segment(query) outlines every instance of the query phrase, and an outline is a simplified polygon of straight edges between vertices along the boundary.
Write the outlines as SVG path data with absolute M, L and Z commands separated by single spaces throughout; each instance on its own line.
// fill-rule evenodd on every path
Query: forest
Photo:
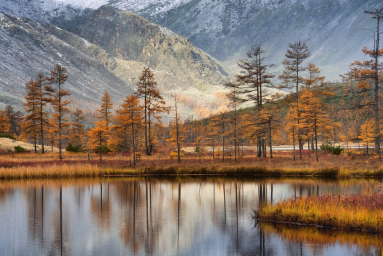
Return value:
M 341 75 L 342 83 L 327 83 L 322 75 L 319 67 L 313 63 L 306 63 L 311 54 L 307 44 L 301 41 L 289 44 L 283 63 L 284 71 L 278 75 L 270 71 L 277 63 L 267 63 L 267 46 L 255 45 L 249 50 L 246 57 L 239 60 L 237 64 L 240 70 L 233 79 L 222 85 L 228 92 L 221 104 L 229 108 L 230 112 L 214 113 L 208 118 L 196 121 L 191 117 L 182 117 L 178 106 L 179 98 L 174 94 L 174 102 L 166 102 L 158 89 L 155 74 L 150 68 L 144 68 L 137 84 L 135 93 L 126 97 L 120 107 L 114 104 L 108 91 L 104 92 L 99 109 L 91 113 L 79 108 L 71 108 L 70 91 L 66 89 L 66 82 L 69 76 L 66 68 L 57 63 L 48 76 L 40 73 L 25 83 L 25 93 L 24 114 L 8 105 L 4 111 L 0 111 L 0 136 L 29 142 L 34 145 L 34 152 L 48 153 L 54 151 L 54 146 L 59 150 L 58 159 L 63 160 L 63 148 L 67 152 L 84 152 L 89 161 L 97 154 L 101 163 L 103 157 L 117 154 L 128 157 L 130 166 L 136 166 L 137 161 L 143 158 L 173 159 L 179 163 L 184 158 L 226 160 L 243 161 L 245 157 L 256 158 L 278 158 L 297 160 L 314 158 L 316 162 L 327 155 L 342 155 L 353 159 L 359 155 L 371 155 L 381 161 L 381 143 L 382 127 L 380 110 L 383 106 L 380 90 L 383 79 L 383 64 L 379 61 L 383 54 L 383 48 L 379 49 L 380 22 L 383 18 L 382 11 L 365 12 L 377 21 L 373 48 L 362 48 L 367 60 L 357 60 L 350 64 L 349 72 Z M 172 120 L 167 125 L 161 120 L 166 115 Z M 280 145 L 288 146 L 285 151 L 275 149 Z M 24 152 L 24 148 L 16 146 L 14 152 Z M 271 94 L 269 88 L 278 89 L 279 93 Z M 89 116 L 95 116 L 96 122 L 90 122 Z

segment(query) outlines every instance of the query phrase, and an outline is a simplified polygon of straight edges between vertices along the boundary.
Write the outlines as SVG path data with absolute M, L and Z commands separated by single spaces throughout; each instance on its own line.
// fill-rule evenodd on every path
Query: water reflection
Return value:
M 380 255 L 383 240 L 370 235 L 327 232 L 315 229 L 285 227 L 255 222 L 252 218 L 253 212 L 266 203 L 276 203 L 282 199 L 294 196 L 304 196 L 323 193 L 367 193 L 379 190 L 382 183 L 376 180 L 350 180 L 346 181 L 265 179 L 259 180 L 208 178 L 175 178 L 169 179 L 132 178 L 126 179 L 35 180 L 31 181 L 0 181 L 0 229 L 4 231 L 0 235 L 0 255 L 162 255 L 166 254 L 179 255 L 344 255 Z

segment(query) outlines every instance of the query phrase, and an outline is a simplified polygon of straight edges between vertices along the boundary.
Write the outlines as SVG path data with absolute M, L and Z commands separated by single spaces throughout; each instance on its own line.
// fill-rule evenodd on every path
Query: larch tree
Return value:
M 315 64 L 311 63 L 309 63 L 306 69 L 307 69 L 307 73 L 308 73 L 306 78 L 304 78 L 304 83 L 306 87 L 310 88 L 314 87 L 313 89 L 323 85 L 324 83 L 325 76 L 320 76 L 321 71 L 320 70 Z
M 358 136 L 359 139 L 363 141 L 363 142 L 366 146 L 366 150 L 367 156 L 369 153 L 369 145 L 373 144 L 376 136 L 375 135 L 375 122 L 373 118 L 365 121 L 361 127 L 360 132 L 360 136 Z
M 306 88 L 302 93 L 300 101 L 300 109 L 302 109 L 300 127 L 308 130 L 308 135 L 312 134 L 313 140 L 315 143 L 315 148 L 316 160 L 318 163 L 318 133 L 324 131 L 327 127 L 331 126 L 329 115 L 324 111 L 324 105 L 322 100 L 321 100 L 316 92 L 309 88 Z
M 373 95 L 373 99 L 359 105 L 358 107 L 372 106 L 373 108 L 375 125 L 374 129 L 375 139 L 375 150 L 382 161 L 380 146 L 381 141 L 380 122 L 380 112 L 379 108 L 380 102 L 380 92 L 382 88 L 381 85 L 383 81 L 383 65 L 380 59 L 383 55 L 383 48 L 379 50 L 380 44 L 380 34 L 382 33 L 380 30 L 380 24 L 383 20 L 383 8 L 372 11 L 365 11 L 365 13 L 370 15 L 376 22 L 376 30 L 374 33 L 374 48 L 372 49 L 365 47 L 361 51 L 372 59 L 368 60 L 362 61 L 356 61 L 351 64 L 351 71 L 346 74 L 346 78 L 349 80 L 358 81 L 357 87 L 360 94 L 369 93 Z
M 297 110 L 297 114 L 298 116 L 296 120 L 298 125 L 294 128 L 298 128 L 297 133 L 299 145 L 300 159 L 302 159 L 302 149 L 303 145 L 302 143 L 301 132 L 299 128 L 300 117 L 299 102 L 299 95 L 300 85 L 304 85 L 305 81 L 301 73 L 307 69 L 303 65 L 303 61 L 307 59 L 310 55 L 310 52 L 305 42 L 299 41 L 293 44 L 290 43 L 285 55 L 286 59 L 282 62 L 285 67 L 285 70 L 282 76 L 279 77 L 282 79 L 287 80 L 291 83 L 284 82 L 290 87 L 284 89 L 292 89 L 295 87 L 296 98 L 295 102 Z
M 117 114 L 116 118 L 119 124 L 116 128 L 126 132 L 130 134 L 130 142 L 132 150 L 133 157 L 133 161 L 134 167 L 136 164 L 136 153 L 138 150 L 138 135 L 141 128 L 143 124 L 143 106 L 141 106 L 139 100 L 136 95 L 130 95 L 125 99 L 123 104 L 121 105 L 121 109 L 117 110 Z
M 51 72 L 50 76 L 48 79 L 49 85 L 45 86 L 46 91 L 50 93 L 51 104 L 55 112 L 52 115 L 56 123 L 58 135 L 59 159 L 62 160 L 62 149 L 63 131 L 68 125 L 66 116 L 70 111 L 69 107 L 68 107 L 71 101 L 64 98 L 72 94 L 69 91 L 64 89 L 63 87 L 68 78 L 68 76 L 66 68 L 59 64 L 56 64 L 54 68 Z M 55 87 L 52 85 L 56 85 Z
M 101 107 L 98 111 L 97 109 L 98 115 L 98 119 L 101 120 L 105 120 L 106 122 L 107 127 L 109 128 L 109 125 L 112 121 L 112 116 L 113 118 L 112 111 L 113 105 L 110 94 L 109 94 L 107 90 L 105 90 L 105 91 L 102 98 L 101 99 L 102 105 L 101 103 Z
M 152 139 L 151 128 L 153 124 L 153 119 L 160 120 L 160 114 L 169 111 L 169 108 L 165 106 L 165 102 L 157 87 L 157 83 L 154 78 L 154 74 L 149 68 L 145 67 L 143 70 L 138 82 L 137 85 L 138 88 L 135 94 L 138 98 L 143 98 L 144 120 L 144 127 L 145 147 L 147 155 L 151 155 L 153 151 L 153 143 Z
M 167 142 L 171 142 L 172 146 L 175 146 L 177 149 L 177 161 L 181 163 L 181 142 L 183 142 L 185 138 L 184 133 L 184 128 L 183 128 L 180 114 L 178 112 L 177 99 L 177 95 L 174 96 L 175 100 L 175 104 L 174 107 L 175 115 L 174 119 L 170 124 L 170 138 L 165 141 Z
M 46 109 L 47 105 L 51 100 L 49 96 L 50 96 L 50 93 L 46 91 L 45 86 L 46 88 L 47 79 L 42 73 L 38 73 L 36 77 L 35 84 L 38 95 L 37 96 L 37 114 L 36 118 L 38 123 L 40 136 L 40 140 L 42 148 L 42 153 L 44 153 L 45 152 L 44 147 L 44 131 L 46 130 L 46 126 L 48 123 L 48 113 Z
M 0 111 L 0 134 L 10 133 L 9 132 L 11 126 L 11 122 L 10 124 L 9 119 L 7 115 L 6 111 Z
M 84 112 L 80 109 L 76 108 L 72 113 L 73 116 L 71 126 L 71 136 L 69 142 L 70 143 L 75 146 L 79 146 L 82 150 L 82 140 L 81 140 L 85 133 L 85 131 L 84 126 L 85 128 L 84 121 L 85 117 Z
M 247 57 L 239 61 L 237 65 L 242 69 L 240 73 L 236 75 L 238 91 L 238 95 L 244 102 L 248 101 L 253 102 L 255 111 L 259 116 L 262 112 L 264 101 L 267 96 L 267 88 L 275 88 L 271 82 L 274 75 L 267 70 L 275 65 L 271 64 L 265 64 L 265 59 L 264 55 L 267 51 L 260 46 L 262 45 L 258 45 L 251 47 L 251 50 L 247 53 Z M 257 138 L 257 147 L 258 157 L 265 154 L 264 150 L 266 141 L 259 135 Z M 253 122 L 254 129 L 258 130 L 261 128 L 256 126 L 260 123 Z
M 33 140 L 35 152 L 37 152 L 37 141 L 39 128 L 38 123 L 39 113 L 38 108 L 39 100 L 39 91 L 35 81 L 32 79 L 25 84 L 26 96 L 24 97 L 26 101 L 24 104 L 24 109 L 27 114 L 24 118 L 23 128 L 23 132 L 29 139 Z
M 233 128 L 233 129 L 228 131 L 225 135 L 229 136 L 234 142 L 234 156 L 236 161 L 237 159 L 238 135 L 239 135 L 238 122 L 239 117 L 238 115 L 238 111 L 240 104 L 244 102 L 243 98 L 240 97 L 241 89 L 238 82 L 234 83 L 232 82 L 228 82 L 224 84 L 225 87 L 231 91 L 227 94 L 230 103 L 229 104 L 230 108 L 233 109 L 234 114 L 231 116 L 230 120 L 232 124 Z
M 57 136 L 58 128 L 54 118 L 52 117 L 48 119 L 48 124 L 46 134 L 47 141 L 50 145 L 51 143 L 51 148 L 52 154 L 54 151 L 54 144 L 55 146 Z
M 103 146 L 107 141 L 109 136 L 108 133 L 108 129 L 107 124 L 105 120 L 95 121 L 95 127 L 93 128 L 89 131 L 90 143 L 92 147 L 92 148 L 97 149 L 99 150 L 100 158 L 100 162 L 102 162 L 102 156 Z
M 208 126 L 208 132 L 207 134 L 208 138 L 212 138 L 213 142 L 213 154 L 215 153 L 214 150 L 214 136 L 218 136 L 221 137 L 222 149 L 222 156 L 223 162 L 225 159 L 225 146 L 226 140 L 225 142 L 226 134 L 228 129 L 227 124 L 229 120 L 226 113 L 221 113 L 211 118 L 209 123 Z
M 11 105 L 7 105 L 5 111 L 10 123 L 9 133 L 15 135 L 18 140 L 22 132 L 21 127 L 22 118 L 23 114 L 19 111 L 15 111 Z
M 297 123 L 298 117 L 298 111 L 297 106 L 291 106 L 286 116 L 287 124 L 286 128 L 288 132 L 290 137 L 292 138 L 293 146 L 293 156 L 294 162 L 296 159 L 296 147 L 295 149 L 297 135 L 298 131 L 298 121 Z

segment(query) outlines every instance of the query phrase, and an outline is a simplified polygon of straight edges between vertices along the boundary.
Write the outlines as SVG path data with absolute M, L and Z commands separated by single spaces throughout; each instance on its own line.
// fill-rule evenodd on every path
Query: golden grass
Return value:
M 366 233 L 360 233 L 346 232 L 338 230 L 328 230 L 320 229 L 312 227 L 299 227 L 291 225 L 281 224 L 275 225 L 277 224 L 262 222 L 264 223 L 260 223 L 260 228 L 267 234 L 276 234 L 283 239 L 290 241 L 290 243 L 298 243 L 303 242 L 311 245 L 314 244 L 322 246 L 335 245 L 333 244 L 338 243 L 344 245 L 356 245 L 360 247 L 365 250 L 370 250 L 372 246 L 378 248 L 382 252 L 383 242 L 383 237 L 382 235 Z
M 274 206 L 267 205 L 259 210 L 256 218 L 277 222 L 299 223 L 304 224 L 335 228 L 343 230 L 356 230 L 383 233 L 383 194 L 367 194 L 365 195 L 325 195 L 313 196 L 306 198 L 294 198 L 283 201 Z
M 0 155 L 0 166 L 8 168 L 0 172 L 0 178 L 23 178 L 46 177 L 58 177 L 62 176 L 71 177 L 75 176 L 84 177 L 111 175 L 139 175 L 143 174 L 152 175 L 239 175 L 271 177 L 323 177 L 340 178 L 383 177 L 383 165 L 377 158 L 361 157 L 354 159 L 344 156 L 323 156 L 318 164 L 314 158 L 305 158 L 301 160 L 293 161 L 290 156 L 278 155 L 274 159 L 266 158 L 258 158 L 254 156 L 248 156 L 237 161 L 226 159 L 224 163 L 221 159 L 214 159 L 210 156 L 205 156 L 200 159 L 196 156 L 187 155 L 182 158 L 181 163 L 171 159 L 168 155 L 158 154 L 151 156 L 142 156 L 135 169 L 130 166 L 130 156 L 115 154 L 103 154 L 103 163 L 99 163 L 97 154 L 91 154 L 91 159 L 89 163 L 87 153 L 81 153 L 63 152 L 64 161 L 60 162 L 57 153 L 37 154 L 36 153 Z M 67 167 L 58 167 L 62 165 Z

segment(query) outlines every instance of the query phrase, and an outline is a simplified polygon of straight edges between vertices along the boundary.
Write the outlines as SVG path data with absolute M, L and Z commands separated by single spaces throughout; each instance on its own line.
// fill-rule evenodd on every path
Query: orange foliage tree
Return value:
M 69 124 L 67 123 L 66 114 L 70 112 L 69 105 L 71 101 L 64 98 L 72 94 L 68 90 L 64 90 L 63 87 L 68 78 L 68 76 L 66 68 L 59 64 L 56 64 L 53 70 L 51 70 L 51 75 L 48 79 L 50 85 L 45 86 L 46 91 L 49 92 L 51 100 L 51 104 L 55 112 L 52 115 L 55 121 L 57 127 L 58 137 L 57 142 L 58 140 L 59 152 L 59 159 L 62 160 L 62 147 L 63 131 Z M 58 87 L 53 87 L 52 85 L 56 85 Z
M 151 132 L 151 127 L 153 123 L 153 119 L 161 120 L 159 114 L 170 111 L 165 105 L 165 102 L 157 87 L 157 83 L 154 78 L 154 74 L 149 68 L 145 67 L 137 83 L 138 88 L 135 94 L 139 98 L 143 98 L 144 118 L 144 128 L 145 144 L 146 154 L 151 155 L 153 151 L 153 140 Z
M 140 105 L 138 98 L 134 95 L 130 95 L 125 99 L 123 104 L 121 105 L 121 109 L 118 110 L 116 118 L 118 122 L 118 125 L 116 125 L 115 129 L 123 131 L 130 134 L 130 142 L 132 150 L 133 156 L 133 161 L 134 167 L 136 164 L 136 153 L 138 150 L 138 135 L 143 123 L 143 106 Z
M 95 123 L 95 127 L 93 128 L 89 131 L 90 143 L 92 147 L 92 148 L 97 149 L 99 150 L 100 156 L 100 162 L 102 162 L 102 156 L 103 146 L 106 143 L 109 136 L 108 133 L 108 129 L 107 124 L 105 120 L 100 120 L 102 121 L 96 121 Z

